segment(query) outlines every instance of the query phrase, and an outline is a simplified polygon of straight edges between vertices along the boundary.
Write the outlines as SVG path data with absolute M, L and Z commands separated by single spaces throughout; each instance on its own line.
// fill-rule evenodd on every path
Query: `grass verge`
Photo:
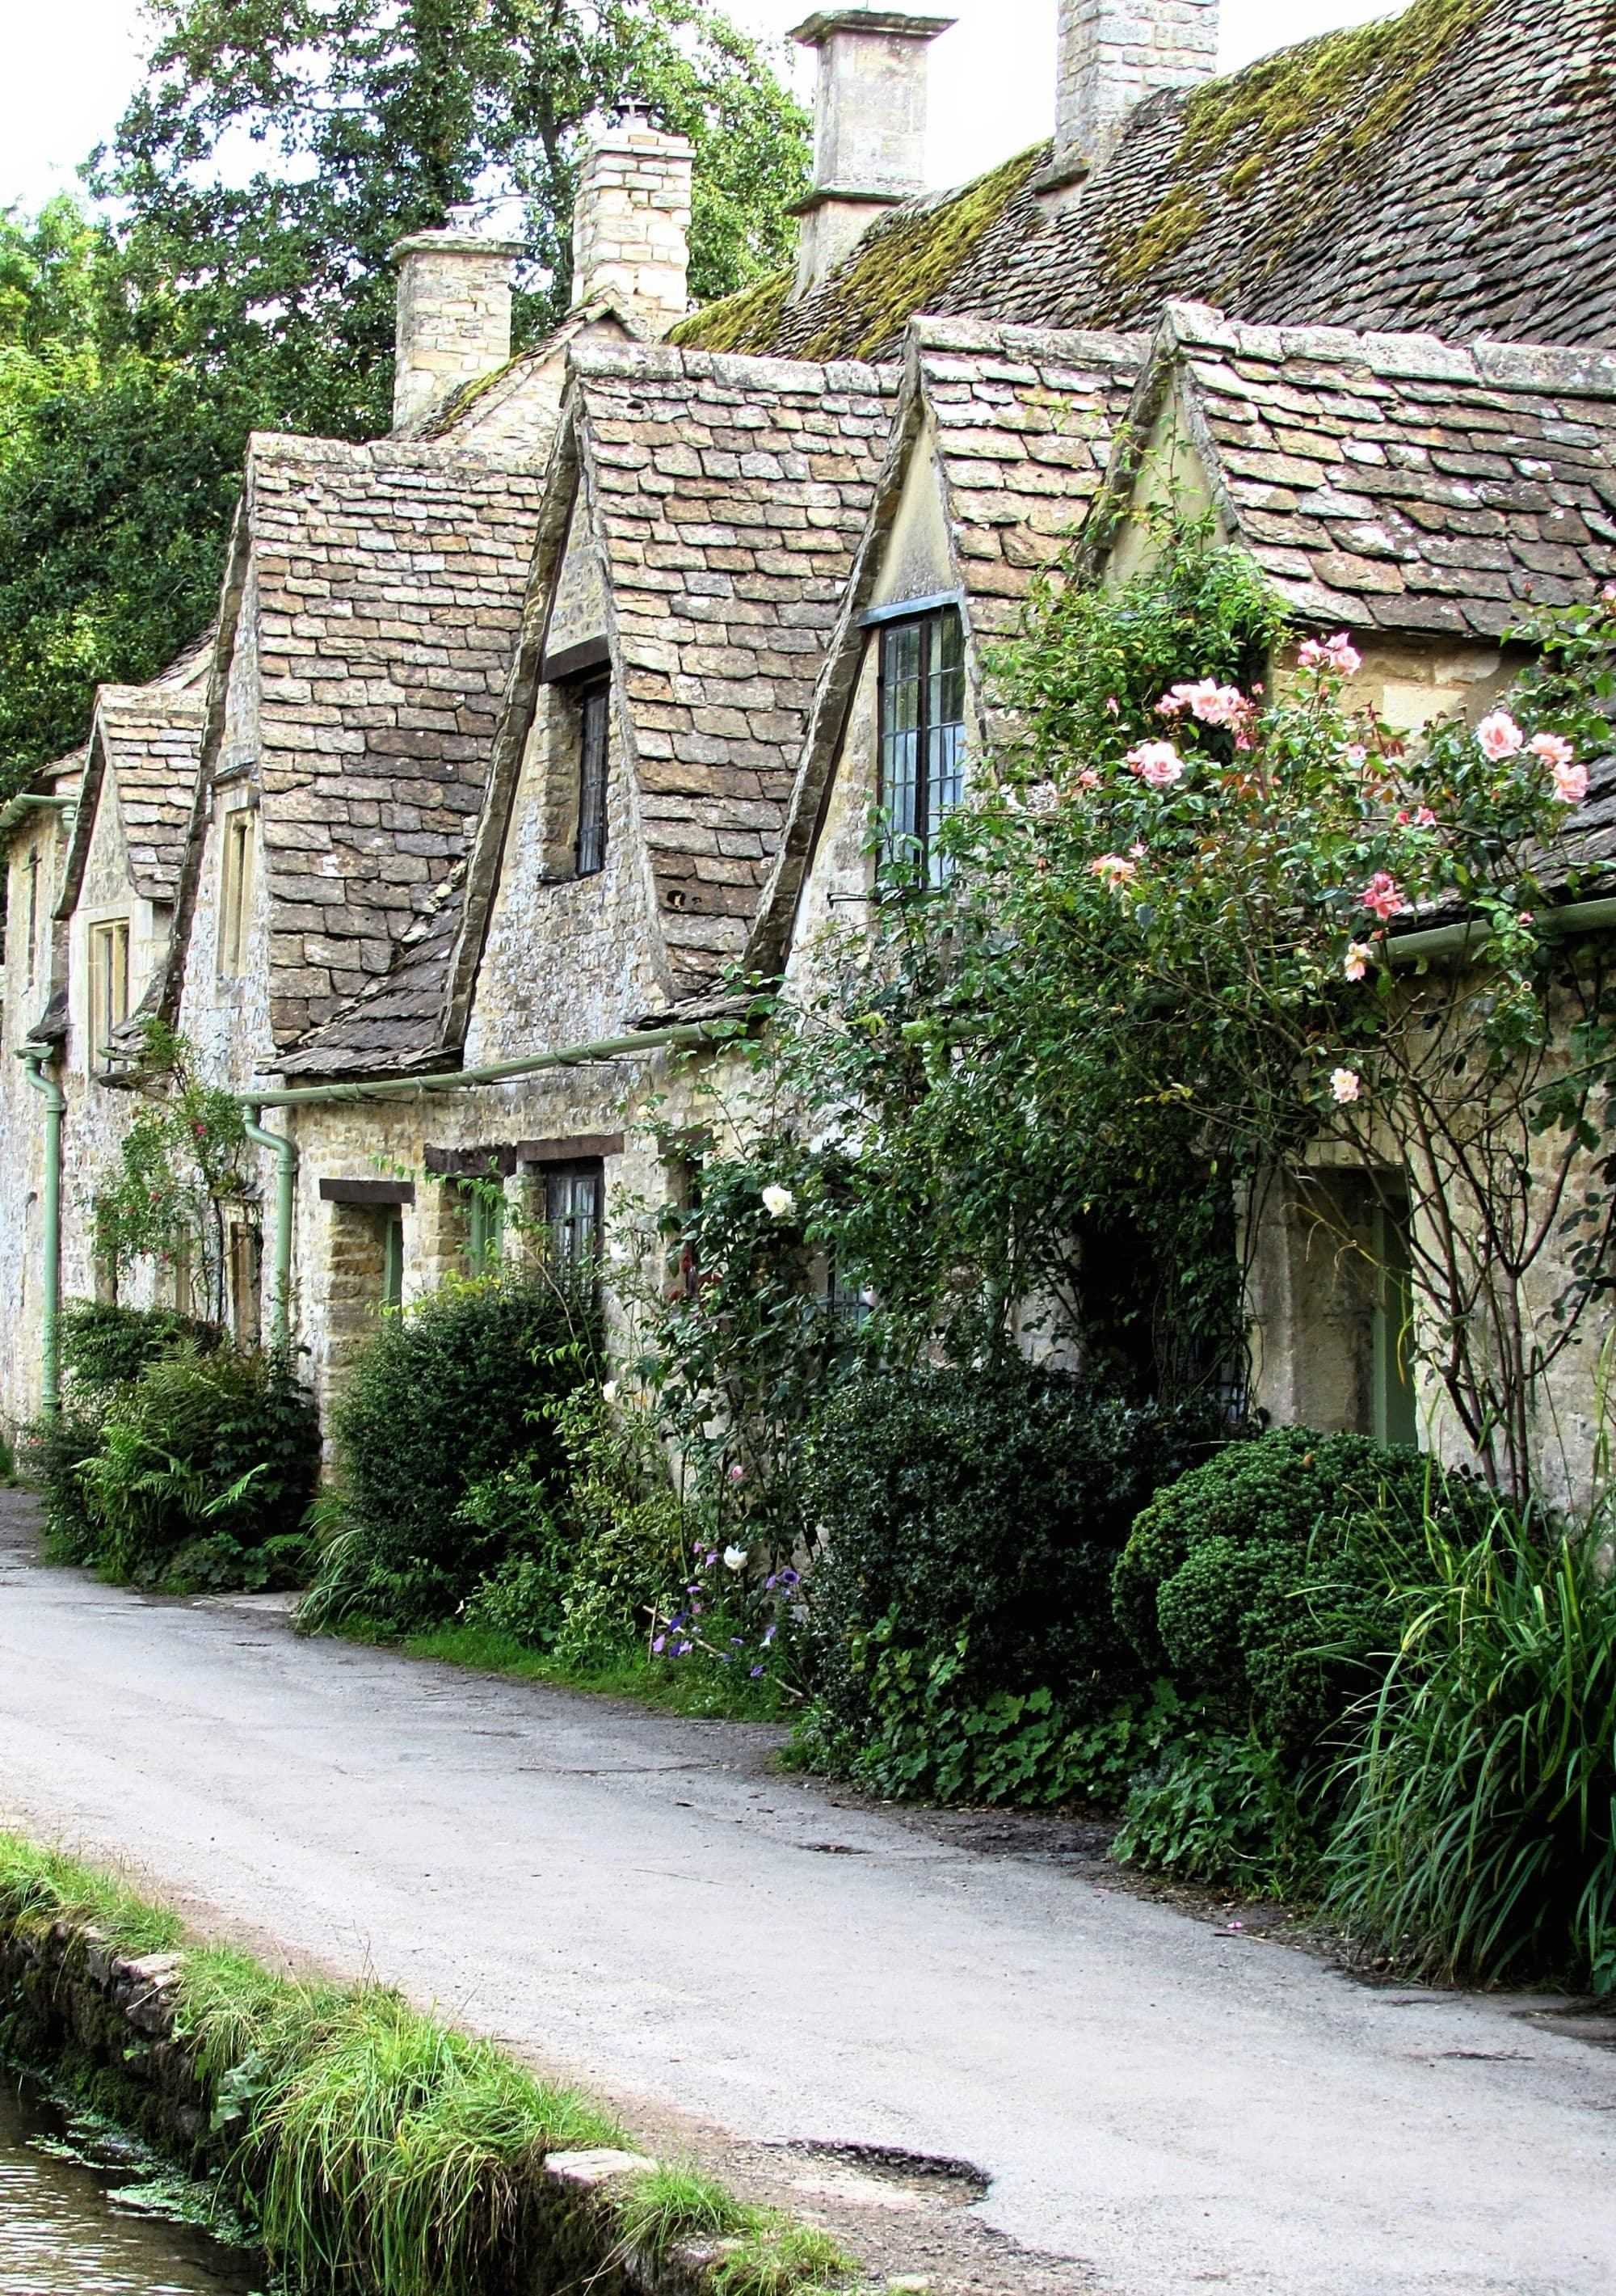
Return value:
M 628 2145 L 620 2126 L 577 2090 L 540 2079 L 496 2048 L 414 2009 L 390 1988 L 287 1980 L 234 1949 L 206 1945 L 184 1948 L 178 1917 L 76 1859 L 0 1833 L 0 1944 L 30 1940 L 58 1923 L 94 1928 L 127 1956 L 179 1949 L 173 2027 L 201 2094 L 208 2132 L 201 2144 L 235 2209 L 291 2287 L 385 2296 L 500 2296 L 520 2285 L 547 2154 Z M 680 2241 L 695 2237 L 720 2243 L 703 2279 L 712 2296 L 791 2296 L 855 2276 L 855 2269 L 824 2233 L 742 2202 L 694 2172 L 662 2167 L 606 2189 L 607 2235 L 594 2279 L 636 2251 L 654 2264 Z
M 632 1698 L 667 1712 L 701 1718 L 774 1721 L 787 1719 L 778 1693 L 767 1684 L 721 1676 L 716 1668 L 687 1669 L 684 1661 L 655 1661 L 637 1652 L 589 1667 L 565 1667 L 495 1629 L 451 1622 L 422 1633 L 401 1636 L 357 1616 L 321 1630 L 349 1639 L 479 1671 L 604 1695 Z

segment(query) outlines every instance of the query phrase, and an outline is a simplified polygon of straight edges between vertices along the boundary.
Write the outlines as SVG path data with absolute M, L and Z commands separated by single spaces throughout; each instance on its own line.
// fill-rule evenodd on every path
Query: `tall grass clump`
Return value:
M 98 1873 L 62 1851 L 39 1847 L 7 1832 L 0 1834 L 0 1923 L 14 1933 L 47 1929 L 58 1921 L 94 1928 L 127 1956 L 135 1957 L 174 1948 L 182 1927 L 176 1915 L 147 1900 L 119 1879 Z
M 619 2205 L 620 2242 L 618 2259 L 636 2253 L 656 2265 L 680 2242 L 718 2243 L 719 2251 L 710 2273 L 715 2296 L 797 2296 L 797 2292 L 842 2284 L 857 2276 L 857 2268 L 827 2234 L 774 2210 L 742 2202 L 698 2169 L 681 2163 L 662 2163 L 636 2178 Z
M 294 2285 L 373 2288 L 391 2296 L 447 2296 L 501 2283 L 513 2265 L 537 2166 L 550 2150 L 622 2143 L 617 2126 L 570 2090 L 542 2081 L 489 2045 L 453 2031 L 385 1988 L 307 1988 L 271 1978 L 237 1956 L 194 1956 L 185 1968 L 183 2013 L 218 2101 L 218 2119 L 239 2123 L 236 2175 L 254 2204 L 262 2241 Z
M 1465 1544 L 1430 1522 L 1421 1570 L 1394 1577 L 1387 1587 L 1396 1643 L 1379 1692 L 1360 1711 L 1361 1735 L 1337 1767 L 1341 1810 L 1328 1854 L 1328 1909 L 1350 1934 L 1358 1955 L 1418 1977 L 1484 1983 L 1546 1976 L 1570 1979 L 1604 1992 L 1616 1986 L 1616 1589 L 1591 1537 L 1555 1537 L 1500 1504 L 1481 1537 Z

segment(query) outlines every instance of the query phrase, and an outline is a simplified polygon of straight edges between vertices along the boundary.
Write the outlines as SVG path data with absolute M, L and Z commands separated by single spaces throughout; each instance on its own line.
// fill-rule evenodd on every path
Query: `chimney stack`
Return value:
M 401 265 L 398 289 L 393 433 L 407 437 L 419 430 L 462 386 L 498 370 L 510 357 L 512 277 L 522 242 L 484 238 L 475 230 L 472 208 L 451 208 L 444 228 L 414 234 L 398 242 L 391 252 Z
M 1163 88 L 1190 86 L 1210 78 L 1216 73 L 1219 28 L 1219 0 L 1060 0 L 1056 118 L 1053 162 L 1036 187 L 1055 192 L 1098 168 L 1113 151 L 1133 111 L 1144 99 Z
M 924 186 L 927 47 L 956 20 L 876 9 L 852 8 L 813 14 L 789 35 L 796 43 L 818 50 L 813 189 L 793 209 L 800 218 L 795 300 L 818 288 L 879 214 L 919 193 Z
M 639 106 L 628 106 L 620 125 L 603 131 L 591 144 L 584 161 L 574 205 L 572 299 L 575 309 L 607 296 L 628 305 L 653 337 L 661 337 L 686 311 L 693 146 L 686 139 L 658 131 Z

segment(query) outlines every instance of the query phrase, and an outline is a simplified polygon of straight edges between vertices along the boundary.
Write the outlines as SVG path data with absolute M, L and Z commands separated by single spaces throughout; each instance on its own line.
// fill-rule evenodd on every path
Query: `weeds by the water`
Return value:
M 202 1946 L 185 1952 L 177 1973 L 176 2032 L 189 2042 L 236 2202 L 291 2287 L 368 2296 L 473 2296 L 516 2284 L 522 2236 L 546 2153 L 628 2144 L 620 2127 L 573 2089 L 540 2079 L 489 2044 L 455 2031 L 381 1986 L 308 1982 L 279 1976 L 232 1948 Z M 699 2233 L 725 2243 L 710 2276 L 715 2296 L 785 2296 L 848 2277 L 853 2269 L 825 2234 L 740 2202 L 693 2170 L 660 2167 L 636 2182 L 622 2207 L 619 2246 L 659 2257 L 676 2241 Z M 0 1834 L 0 1932 L 63 1922 L 90 1923 L 127 1955 L 176 1948 L 181 1936 L 177 1917 L 71 1858 Z
M 133 1958 L 176 1948 L 182 1928 L 177 1915 L 146 1900 L 124 1882 L 86 1866 L 62 1851 L 39 1848 L 13 1834 L 0 1833 L 0 1922 L 13 1931 L 44 1929 L 59 1921 L 94 1928 L 122 1953 Z
M 656 2263 L 681 2241 L 718 2242 L 722 2245 L 712 2269 L 712 2284 L 718 2296 L 792 2296 L 792 2292 L 842 2284 L 856 2276 L 857 2268 L 826 2233 L 800 2223 L 776 2210 L 743 2202 L 697 2168 L 662 2163 L 635 2179 L 619 2207 L 623 2251 L 636 2251 Z

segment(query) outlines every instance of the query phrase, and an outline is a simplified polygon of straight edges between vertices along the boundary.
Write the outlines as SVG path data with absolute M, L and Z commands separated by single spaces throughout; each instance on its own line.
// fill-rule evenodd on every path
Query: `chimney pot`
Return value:
M 450 208 L 445 227 L 405 237 L 391 250 L 400 265 L 398 291 L 393 433 L 407 436 L 420 430 L 459 389 L 500 369 L 510 357 L 512 278 L 522 242 L 484 238 L 472 226 L 474 207 Z
M 608 296 L 629 306 L 652 335 L 660 337 L 686 310 L 693 146 L 686 139 L 658 131 L 642 104 L 624 104 L 619 125 L 602 131 L 590 144 L 581 170 L 573 213 L 573 301 L 575 309 Z
M 793 300 L 816 289 L 880 213 L 918 193 L 924 186 L 927 49 L 956 19 L 879 9 L 850 8 L 813 14 L 791 32 L 792 39 L 819 53 L 815 112 L 815 162 L 812 191 L 794 209 L 800 218 L 799 255 Z
M 1190 86 L 1212 78 L 1217 70 L 1220 0 L 1060 0 L 1055 137 L 1053 161 L 1038 187 L 1056 192 L 1101 166 L 1114 149 L 1134 109 L 1145 98 L 1164 88 Z

